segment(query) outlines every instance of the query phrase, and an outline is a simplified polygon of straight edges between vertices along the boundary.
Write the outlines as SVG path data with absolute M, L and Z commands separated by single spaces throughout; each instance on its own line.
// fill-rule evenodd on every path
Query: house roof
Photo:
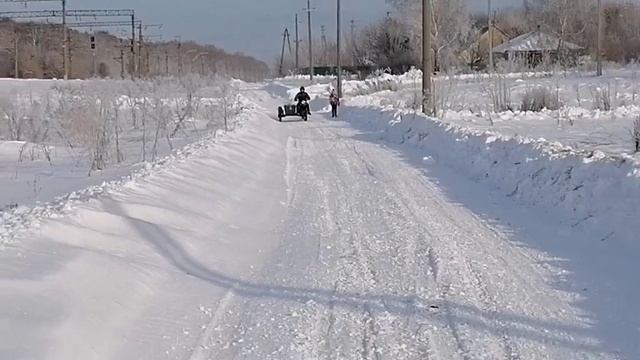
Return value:
M 502 35 L 507 38 L 509 38 L 512 36 L 498 26 L 494 24 L 492 26 L 494 30 L 495 30 Z M 488 33 L 490 28 L 488 27 L 490 26 L 484 26 L 481 32 L 483 35 Z
M 556 51 L 561 44 L 562 50 L 579 50 L 583 49 L 582 47 L 573 43 L 567 41 L 563 41 L 558 37 L 544 33 L 540 31 L 536 31 L 521 35 L 507 42 L 493 48 L 494 53 L 519 52 Z

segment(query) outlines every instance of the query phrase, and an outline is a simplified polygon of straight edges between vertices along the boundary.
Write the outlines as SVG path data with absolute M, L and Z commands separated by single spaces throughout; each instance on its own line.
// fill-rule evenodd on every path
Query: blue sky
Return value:
M 306 28 L 306 16 L 303 10 L 306 6 L 306 0 L 108 0 L 67 0 L 69 8 L 74 9 L 132 8 L 148 23 L 164 23 L 164 28 L 160 31 L 166 39 L 171 39 L 176 35 L 180 35 L 184 38 L 212 44 L 232 52 L 239 51 L 269 62 L 278 54 L 282 32 L 287 25 L 292 31 L 294 24 L 294 16 L 297 11 L 301 16 L 301 31 Z M 363 26 L 384 16 L 388 9 L 385 0 L 342 0 L 345 31 L 348 29 L 350 19 L 355 19 L 357 26 Z M 312 6 L 315 10 L 312 21 L 315 31 L 319 31 L 320 25 L 327 25 L 327 35 L 333 35 L 335 27 L 335 0 L 312 0 Z M 472 8 L 481 9 L 486 8 L 486 0 L 469 0 Z M 498 5 L 506 5 L 521 4 L 523 0 L 492 0 Z M 45 8 L 49 9 L 59 7 L 54 2 L 47 5 L 29 5 L 30 9 Z M 24 5 L 16 5 L 0 4 L 1 9 L 24 9 Z

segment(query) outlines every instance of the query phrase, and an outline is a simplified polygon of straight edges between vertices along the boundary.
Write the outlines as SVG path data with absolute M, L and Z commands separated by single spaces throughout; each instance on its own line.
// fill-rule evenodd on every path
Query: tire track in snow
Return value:
M 216 309 L 206 327 L 204 332 L 201 335 L 195 346 L 193 353 L 189 356 L 188 360 L 206 360 L 210 354 L 210 348 L 208 344 L 213 338 L 214 331 L 222 319 L 234 296 L 234 292 L 237 286 L 235 286 L 228 290 L 217 305 Z

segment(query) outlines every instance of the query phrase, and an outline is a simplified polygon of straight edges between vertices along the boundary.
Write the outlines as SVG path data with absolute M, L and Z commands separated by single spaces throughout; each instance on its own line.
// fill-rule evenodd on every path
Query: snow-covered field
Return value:
M 15 359 L 450 359 L 574 359 L 631 360 L 640 358 L 640 314 L 632 309 L 639 303 L 637 222 L 640 175 L 638 162 L 621 137 L 614 147 L 586 142 L 588 125 L 578 120 L 557 125 L 555 114 L 572 108 L 595 112 L 586 98 L 553 111 L 535 113 L 495 112 L 485 92 L 492 79 L 475 76 L 439 79 L 439 84 L 457 84 L 439 109 L 442 119 L 428 118 L 414 112 L 418 73 L 347 83 L 340 121 L 327 118 L 326 98 L 330 77 L 308 87 L 315 98 L 310 122 L 275 121 L 275 107 L 289 100 L 305 79 L 289 78 L 262 84 L 236 84 L 244 105 L 237 118 L 244 126 L 226 135 L 202 138 L 166 157 L 122 180 L 83 190 L 32 211 L 12 210 L 11 224 L 5 231 L 12 240 L 0 252 L 0 358 Z M 555 89 L 569 92 L 575 82 L 594 89 L 600 80 L 574 74 L 561 81 L 556 75 L 507 75 L 514 109 L 531 84 L 558 84 Z M 621 70 L 614 78 L 633 100 L 633 70 Z M 537 122 L 556 121 L 542 140 L 532 125 Z M 614 118 L 616 111 L 636 105 L 617 102 L 615 110 L 601 111 L 602 119 Z M 6 152 L 14 155 L 21 143 L 5 142 Z M 612 136 L 618 129 L 605 120 L 599 124 Z M 553 137 L 573 128 L 567 138 Z
M 224 108 L 227 107 L 229 125 L 232 129 L 236 122 L 234 117 L 241 105 L 237 92 L 227 80 L 190 77 L 179 80 L 169 79 L 134 83 L 126 81 L 74 81 L 66 83 L 57 81 L 30 81 L 0 80 L 0 92 L 3 100 L 0 104 L 0 198 L 0 238 L 9 233 L 16 216 L 20 217 L 27 212 L 38 211 L 49 202 L 62 200 L 69 193 L 123 178 L 136 171 L 145 168 L 176 150 L 199 140 L 224 127 Z

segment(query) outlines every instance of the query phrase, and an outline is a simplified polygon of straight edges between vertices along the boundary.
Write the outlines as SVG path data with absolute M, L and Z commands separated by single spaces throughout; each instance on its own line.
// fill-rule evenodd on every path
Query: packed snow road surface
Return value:
M 517 245 L 506 231 L 491 226 L 467 208 L 452 201 L 438 183 L 370 136 L 315 112 L 310 122 L 277 123 L 271 114 L 282 100 L 262 89 L 246 89 L 260 106 L 245 127 L 200 153 L 51 220 L 0 252 L 0 358 L 5 359 L 432 359 L 618 359 L 617 349 L 598 337 L 589 314 L 575 306 L 576 296 L 553 286 L 555 271 L 543 265 L 546 255 Z

